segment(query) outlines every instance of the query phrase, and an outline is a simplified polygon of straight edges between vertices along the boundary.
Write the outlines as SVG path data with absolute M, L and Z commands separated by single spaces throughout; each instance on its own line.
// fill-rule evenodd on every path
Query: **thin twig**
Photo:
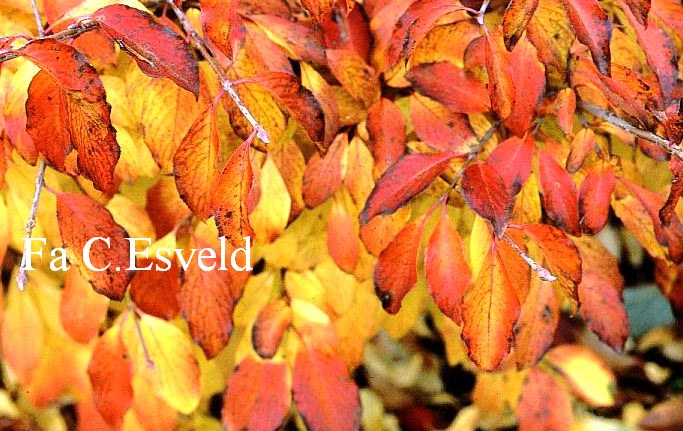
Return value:
M 246 106 L 239 95 L 234 88 L 233 83 L 229 80 L 216 60 L 210 49 L 191 25 L 187 19 L 183 11 L 177 6 L 173 0 L 165 0 L 166 4 L 171 7 L 184 29 L 186 33 L 190 35 L 196 47 L 209 64 L 219 79 L 222 87 L 225 91 L 232 99 L 239 110 L 256 131 L 256 136 L 267 145 L 271 141 L 266 130 L 258 122 Z
M 553 275 L 550 271 L 541 265 L 536 262 L 521 249 L 506 233 L 503 236 L 504 239 L 536 273 L 541 280 L 550 282 L 554 281 L 558 278 Z
M 130 302 L 128 307 L 131 315 L 138 340 L 142 349 L 143 355 L 145 359 L 147 368 L 151 370 L 155 370 L 155 363 L 151 357 L 147 348 L 143 335 L 141 327 L 136 314 L 134 305 Z
M 86 21 L 78 26 L 75 26 L 53 34 L 42 37 L 40 39 L 64 40 L 74 38 L 82 34 L 97 28 L 100 25 L 95 21 Z M 20 56 L 17 49 L 11 49 L 4 51 L 0 51 L 0 63 L 16 58 Z
M 43 25 L 42 22 L 36 0 L 31 0 L 31 4 L 39 36 L 39 37 L 43 38 L 45 34 L 45 30 Z
M 586 102 L 579 102 L 577 106 L 589 112 L 595 116 L 616 126 L 635 136 L 646 140 L 655 144 L 672 155 L 683 160 L 683 149 L 676 143 L 674 143 L 652 132 L 646 131 L 632 125 L 621 118 L 601 108 Z

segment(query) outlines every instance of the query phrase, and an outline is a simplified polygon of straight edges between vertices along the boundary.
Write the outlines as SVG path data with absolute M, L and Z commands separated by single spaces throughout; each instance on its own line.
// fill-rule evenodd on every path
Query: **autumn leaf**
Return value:
M 256 352 L 263 358 L 270 359 L 276 354 L 286 330 L 292 321 L 292 311 L 285 301 L 280 299 L 271 301 L 262 308 L 257 317 L 252 330 L 252 343 Z
M 104 206 L 86 195 L 67 193 L 58 193 L 57 198 L 57 218 L 62 239 L 68 250 L 70 259 L 79 266 L 80 271 L 97 292 L 115 300 L 122 300 L 133 273 L 127 269 L 130 265 L 128 236 L 127 232 L 114 222 L 112 215 Z
M 319 154 L 314 154 L 308 162 L 304 173 L 302 189 L 304 201 L 307 207 L 312 208 L 318 206 L 328 199 L 341 184 L 342 180 L 342 161 L 348 145 L 348 137 L 344 134 L 339 134 L 332 143 L 327 153 L 323 157 Z
M 596 234 L 601 231 L 607 222 L 608 218 L 611 198 L 616 182 L 614 171 L 610 165 L 605 165 L 600 169 L 595 168 L 591 170 L 583 181 L 579 190 L 579 209 L 581 229 L 585 232 L 591 234 Z
M 535 366 L 531 368 L 525 380 L 517 410 L 520 431 L 533 431 L 543 429 L 561 431 L 569 430 L 573 421 L 572 401 L 569 395 L 558 379 L 543 368 Z
M 518 193 L 529 176 L 531 172 L 531 168 L 534 149 L 534 143 L 530 138 L 524 139 L 513 136 L 498 144 L 485 161 L 502 179 L 510 195 L 513 196 Z
M 542 100 L 546 89 L 546 73 L 544 65 L 538 58 L 537 50 L 527 39 L 522 39 L 510 55 L 515 57 L 510 63 L 510 68 L 515 92 L 513 109 L 509 117 L 505 118 L 504 124 L 511 132 L 520 137 L 525 137 L 533 126 L 537 107 Z
M 494 168 L 485 163 L 480 162 L 469 165 L 462 174 L 461 185 L 465 200 L 470 208 L 492 223 L 496 236 L 501 237 L 511 217 L 512 203 L 513 201 L 505 184 Z
M 244 247 L 244 237 L 254 237 L 254 232 L 249 222 L 246 199 L 253 177 L 249 152 L 251 140 L 246 140 L 241 146 L 237 148 L 228 161 L 219 177 L 211 199 L 211 213 L 214 215 L 220 236 L 224 236 L 231 242 L 234 247 Z
M 586 159 L 595 149 L 596 142 L 595 139 L 595 134 L 592 129 L 587 128 L 583 128 L 575 134 L 570 143 L 571 149 L 566 162 L 566 168 L 568 172 L 573 173 L 577 172 L 581 167 Z
M 430 103 L 428 99 L 414 94 L 410 97 L 409 112 L 411 121 L 418 137 L 432 148 L 438 151 L 452 151 L 462 155 L 468 154 L 476 141 L 476 137 L 473 132 L 466 115 L 452 112 L 436 102 Z
M 211 213 L 211 195 L 219 174 L 218 160 L 220 144 L 215 105 L 210 105 L 197 117 L 175 152 L 173 159 L 175 182 L 179 195 L 196 216 L 201 219 L 207 219 Z
M 143 313 L 138 317 L 131 313 L 123 314 L 121 325 L 121 338 L 130 358 L 133 375 L 141 377 L 154 393 L 174 409 L 186 414 L 192 413 L 198 405 L 200 396 L 200 370 L 192 348 L 192 344 L 186 334 L 169 322 Z
M 405 204 L 413 197 L 423 191 L 448 165 L 451 159 L 456 155 L 450 151 L 437 154 L 412 154 L 402 156 L 397 162 L 384 172 L 376 184 L 360 216 L 360 220 L 363 225 L 367 224 L 372 217 L 381 214 L 389 214 Z
M 389 166 L 393 165 L 404 152 L 405 138 L 405 122 L 402 114 L 400 110 L 394 103 L 387 99 L 382 98 L 368 109 L 368 121 L 367 126 L 370 139 L 369 146 L 372 152 L 375 162 L 376 169 L 382 174 Z
M 95 292 L 87 281 L 81 275 L 76 267 L 72 266 L 67 272 L 63 291 L 60 302 L 60 320 L 67 333 L 75 340 L 82 343 L 87 343 L 97 335 L 101 326 L 105 320 L 109 303 L 109 299 Z
M 471 282 L 472 274 L 465 257 L 463 241 L 447 211 L 447 207 L 444 202 L 437 224 L 429 239 L 424 252 L 424 260 L 425 275 L 429 290 L 439 308 L 445 315 L 458 324 L 462 323 L 460 307 L 462 297 Z
M 29 386 L 33 375 L 40 363 L 42 347 L 48 335 L 45 330 L 36 301 L 30 296 L 15 288 L 11 288 L 3 297 L 2 324 L 1 332 L 2 354 L 3 360 L 17 377 L 18 382 L 25 386 Z M 27 337 L 26 331 L 30 331 L 33 336 Z
M 137 258 L 136 263 L 136 268 L 148 268 L 136 272 L 130 283 L 130 296 L 136 306 L 145 313 L 167 320 L 172 319 L 180 313 L 180 308 L 178 297 L 181 291 L 179 266 L 175 258 L 171 256 L 164 256 L 167 261 L 155 258 Z
M 288 370 L 286 364 L 280 362 L 258 361 L 249 356 L 242 360 L 228 381 L 224 398 L 225 402 L 222 411 L 222 420 L 227 429 L 263 431 L 273 431 L 279 429 L 286 419 L 291 399 L 288 380 Z
M 374 272 L 375 290 L 385 310 L 392 314 L 396 314 L 400 309 L 402 300 L 415 284 L 417 280 L 417 256 L 424 228 L 424 216 L 412 221 L 403 227 L 380 254 Z
M 475 114 L 488 111 L 490 106 L 489 94 L 482 83 L 469 76 L 463 68 L 459 68 L 448 62 L 420 64 L 414 67 L 407 73 L 406 77 L 418 92 L 439 102 L 455 113 Z M 445 81 L 452 83 L 447 92 L 443 85 Z
M 358 430 L 360 426 L 360 402 L 358 389 L 350 377 L 345 364 L 339 357 L 328 355 L 317 350 L 304 348 L 298 352 L 294 366 L 292 381 L 293 398 L 302 417 L 308 429 L 312 431 L 323 431 L 333 429 L 341 431 Z
M 507 7 L 503 16 L 503 31 L 505 46 L 508 51 L 512 51 L 522 35 L 533 15 L 538 5 L 539 0 L 511 0 Z
M 467 347 L 469 356 L 475 364 L 483 370 L 491 371 L 496 369 L 511 348 L 513 337 L 513 327 L 518 317 L 520 306 L 519 300 L 516 294 L 516 285 L 520 280 L 506 269 L 509 264 L 521 265 L 517 262 L 512 263 L 507 261 L 508 255 L 501 253 L 499 249 L 501 245 L 494 239 L 478 273 L 474 278 L 472 286 L 466 291 L 462 301 L 461 310 L 463 324 L 462 331 L 462 337 Z
M 171 79 L 179 86 L 199 97 L 199 71 L 197 63 L 189 47 L 181 37 L 168 27 L 157 22 L 150 14 L 128 6 L 119 4 L 114 4 L 100 9 L 93 14 L 93 18 L 100 23 L 100 27 L 118 44 L 121 49 L 133 58 L 144 73 L 152 77 L 167 77 Z
M 610 76 L 610 41 L 612 30 L 611 22 L 600 6 L 597 0 L 563 0 L 562 2 L 579 41 L 589 48 L 594 62 L 600 72 L 604 75 Z
M 669 163 L 670 169 L 672 174 L 671 187 L 667 200 L 659 211 L 659 219 L 665 226 L 669 226 L 673 222 L 676 215 L 675 210 L 677 204 L 683 191 L 683 160 L 673 156 Z
M 541 191 L 543 198 L 543 205 L 549 218 L 559 227 L 571 234 L 576 236 L 580 234 L 578 204 L 578 194 L 574 183 L 570 175 L 556 162 L 554 157 L 546 151 L 540 150 L 538 160 L 538 172 Z
M 226 57 L 230 58 L 234 52 L 238 49 L 245 36 L 245 31 L 238 12 L 238 1 L 234 0 L 223 1 L 219 0 L 201 0 L 200 4 L 201 10 L 201 15 L 204 33 L 218 48 Z
M 127 357 L 128 353 L 121 339 L 119 323 L 110 328 L 97 340 L 87 370 L 93 388 L 93 399 L 96 408 L 108 424 L 117 427 L 121 425 L 125 414 L 132 404 L 133 398 L 133 389 L 131 383 L 132 374 L 131 365 Z
M 560 313 L 560 304 L 556 296 L 551 282 L 542 280 L 537 277 L 532 277 L 528 295 L 522 304 L 519 317 L 514 327 L 515 341 L 514 349 L 515 359 L 518 369 L 522 369 L 534 364 L 540 359 L 551 344 L 559 321 Z
M 360 257 L 361 247 L 358 231 L 357 221 L 354 220 L 341 201 L 334 199 L 328 220 L 327 235 L 327 247 L 331 257 L 340 268 L 348 273 L 353 273 Z
M 490 34 L 486 33 L 484 39 L 485 61 L 485 65 L 488 76 L 488 89 L 491 102 L 491 107 L 500 119 L 506 119 L 512 114 L 517 92 L 512 74 L 510 53 L 504 47 L 501 35 L 497 33 Z

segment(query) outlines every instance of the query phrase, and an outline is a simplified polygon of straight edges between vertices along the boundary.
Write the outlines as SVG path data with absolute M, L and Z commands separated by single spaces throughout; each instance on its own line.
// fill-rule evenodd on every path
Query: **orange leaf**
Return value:
M 611 22 L 605 13 L 601 8 L 597 0 L 563 0 L 562 2 L 568 15 L 570 21 L 580 42 L 589 47 L 594 62 L 601 73 L 606 76 L 610 76 L 610 48 L 609 44 L 612 30 Z
M 157 238 L 162 238 L 170 232 L 183 220 L 190 216 L 191 212 L 187 207 L 180 197 L 178 193 L 175 180 L 170 177 L 161 177 L 157 183 L 148 190 L 147 197 L 146 210 L 155 227 Z
M 367 224 L 371 218 L 379 214 L 390 214 L 428 187 L 433 180 L 446 169 L 451 159 L 457 156 L 452 152 L 444 152 L 437 154 L 413 154 L 402 156 L 397 162 L 384 172 L 377 182 L 360 216 L 360 220 L 363 225 Z
M 339 134 L 332 143 L 327 153 L 323 156 L 317 153 L 312 156 L 307 165 L 304 173 L 303 182 L 303 197 L 307 207 L 312 208 L 321 204 L 330 197 L 341 184 L 342 180 L 342 161 L 348 145 L 348 138 L 346 134 Z
M 326 60 L 319 28 L 313 25 L 299 21 L 294 22 L 288 18 L 274 15 L 256 14 L 249 14 L 249 20 L 254 22 L 270 34 L 274 34 L 274 39 L 280 44 L 285 47 L 293 59 L 320 65 L 325 64 Z
M 486 164 L 493 168 L 502 179 L 510 195 L 513 196 L 517 194 L 531 173 L 531 167 L 534 148 L 533 138 L 521 139 L 513 135 L 496 146 L 486 160 Z
M 301 349 L 297 354 L 294 367 L 292 384 L 293 396 L 299 411 L 308 429 L 312 431 L 323 431 L 330 430 L 347 431 L 358 430 L 360 425 L 360 402 L 358 389 L 350 377 L 345 364 L 342 359 L 336 356 L 331 356 L 316 350 Z
M 506 9 L 503 15 L 503 19 L 502 23 L 505 46 L 508 51 L 512 51 L 522 35 L 533 15 L 538 5 L 539 0 L 511 0 Z
M 167 77 L 171 79 L 179 86 L 199 97 L 199 72 L 198 65 L 187 43 L 176 33 L 170 28 L 157 22 L 151 14 L 142 11 L 122 4 L 114 4 L 100 9 L 93 14 L 93 18 L 99 22 L 101 27 L 111 38 L 117 42 L 123 51 L 132 56 L 142 71 L 150 77 Z
M 572 401 L 564 387 L 559 383 L 557 378 L 550 374 L 540 367 L 532 367 L 527 375 L 518 404 L 516 413 L 519 419 L 519 431 L 539 431 L 544 430 L 565 431 L 570 429 L 573 421 Z
M 580 223 L 583 231 L 590 234 L 596 234 L 601 231 L 607 222 L 609 212 L 611 196 L 615 188 L 616 181 L 614 171 L 610 165 L 605 164 L 602 169 L 592 169 L 584 179 L 579 190 L 579 203 Z
M 424 229 L 424 216 L 410 222 L 400 231 L 380 254 L 374 272 L 375 290 L 384 308 L 388 313 L 395 314 L 399 311 L 403 299 L 416 283 L 417 279 L 417 271 L 416 267 L 419 248 Z
M 540 359 L 551 344 L 559 321 L 560 306 L 551 283 L 547 281 L 543 281 L 537 277 L 532 277 L 529 292 L 521 308 L 520 314 L 514 328 L 515 340 L 515 358 L 517 367 L 521 369 L 534 364 Z
M 283 336 L 292 321 L 292 310 L 283 299 L 271 301 L 262 308 L 257 317 L 252 330 L 252 343 L 256 352 L 263 358 L 270 359 L 275 355 L 280 345 Z
M 101 81 L 92 67 L 84 63 L 83 69 L 92 73 L 91 81 L 86 92 L 68 90 L 60 86 L 60 82 L 55 80 L 47 72 L 41 71 L 34 78 L 29 87 L 26 106 L 27 120 L 27 131 L 35 143 L 37 148 L 46 158 L 49 163 L 61 172 L 72 173 L 65 165 L 65 159 L 74 147 L 78 151 L 77 164 L 80 171 L 100 190 L 107 193 L 113 192 L 116 188 L 114 177 L 114 170 L 120 154 L 119 146 L 116 140 L 116 131 L 111 125 L 110 110 Z
M 504 182 L 496 170 L 487 164 L 482 162 L 478 162 L 467 167 L 462 174 L 461 185 L 465 200 L 470 208 L 492 223 L 496 236 L 501 237 L 511 217 L 513 201 Z
M 115 427 L 119 427 L 123 421 L 123 417 L 131 405 L 133 398 L 133 389 L 131 383 L 131 365 L 128 359 L 126 350 L 120 339 L 120 324 L 115 324 L 100 337 L 95 345 L 87 371 L 93 388 L 93 398 L 95 406 L 106 422 Z
M 546 151 L 540 150 L 538 163 L 540 186 L 543 198 L 543 205 L 549 218 L 559 227 L 571 234 L 576 236 L 580 234 L 578 206 L 578 196 L 576 187 L 569 173 L 560 166 L 552 155 Z
M 95 292 L 87 281 L 82 277 L 77 268 L 72 266 L 67 272 L 65 282 L 60 301 L 60 321 L 66 332 L 75 340 L 82 343 L 86 343 L 96 336 L 102 324 L 106 320 L 109 299 Z
M 379 173 L 383 173 L 388 167 L 392 165 L 403 155 L 406 136 L 405 135 L 405 122 L 402 114 L 400 110 L 394 103 L 387 99 L 383 98 L 371 106 L 368 112 L 367 127 L 370 140 L 369 145 L 375 161 L 375 166 Z
M 469 153 L 471 145 L 475 142 L 476 138 L 466 115 L 452 112 L 435 102 L 429 105 L 417 95 L 411 95 L 409 104 L 410 118 L 418 138 L 437 151 L 452 151 L 464 155 Z
M 197 250 L 197 255 L 193 256 L 189 253 L 185 253 L 186 259 L 191 261 L 184 273 L 184 281 L 179 297 L 179 303 L 183 317 L 187 320 L 192 337 L 202 348 L 208 359 L 215 357 L 227 344 L 233 327 L 232 318 L 235 303 L 241 297 L 243 285 L 240 279 L 235 275 L 233 270 L 220 270 L 218 258 L 208 260 L 200 258 L 204 254 L 201 250 L 212 249 L 214 257 L 229 254 L 230 250 L 224 252 L 215 250 L 209 244 L 194 235 L 190 250 Z M 206 266 L 200 267 L 200 261 Z M 216 266 L 212 269 L 207 269 L 212 265 Z
M 352 97 L 360 102 L 364 106 L 369 107 L 378 101 L 380 97 L 380 84 L 378 74 L 356 51 L 348 49 L 325 49 L 328 66 L 335 78 L 339 81 Z
M 137 258 L 136 267 L 141 268 L 150 268 L 146 270 L 141 270 L 136 272 L 130 283 L 130 292 L 131 298 L 135 304 L 141 311 L 166 320 L 172 319 L 180 313 L 180 307 L 178 297 L 181 291 L 179 267 L 175 258 L 167 258 L 170 263 L 154 258 Z
M 574 173 L 579 170 L 588 156 L 594 151 L 596 143 L 595 139 L 595 135 L 592 129 L 588 128 L 583 128 L 574 135 L 570 144 L 571 148 L 569 155 L 566 162 L 566 170 L 571 173 Z
M 509 351 L 513 337 L 513 327 L 520 311 L 520 306 L 516 291 L 517 277 L 512 277 L 505 268 L 511 263 L 504 261 L 509 258 L 498 250 L 501 244 L 494 240 L 473 283 L 464 295 L 461 307 L 463 325 L 462 330 L 462 337 L 467 347 L 469 355 L 473 362 L 482 369 L 488 371 L 495 370 Z M 514 265 L 521 265 L 516 261 Z
M 219 174 L 218 162 L 219 150 L 219 136 L 215 105 L 210 105 L 197 117 L 175 152 L 173 159 L 175 182 L 179 195 L 196 216 L 204 221 L 211 215 L 210 201 L 212 192 Z
M 487 32 L 484 39 L 485 47 L 485 64 L 488 76 L 488 90 L 491 102 L 491 107 L 500 119 L 506 119 L 511 115 L 515 101 L 517 91 L 513 80 L 510 55 L 503 45 L 502 38 L 498 32 L 490 36 Z
M 622 351 L 627 336 L 629 327 L 626 312 L 622 298 L 622 294 L 624 283 L 617 259 L 598 241 L 594 238 L 585 236 L 576 241 L 582 260 L 582 280 L 578 287 L 578 295 L 580 303 L 580 312 L 589 329 L 598 335 L 600 339 L 617 351 Z
M 286 419 L 291 401 L 287 376 L 288 372 L 286 363 L 257 361 L 248 355 L 238 366 L 227 382 L 227 388 L 224 397 L 225 401 L 222 411 L 222 422 L 227 429 L 233 430 L 273 431 L 279 429 Z
M 683 161 L 677 157 L 672 157 L 669 163 L 670 169 L 672 174 L 671 187 L 669 194 L 665 203 L 659 211 L 659 218 L 664 226 L 669 226 L 674 220 L 675 215 L 676 217 L 675 209 L 683 192 Z
M 324 139 L 325 135 L 324 113 L 321 105 L 311 92 L 302 86 L 299 79 L 289 74 L 281 72 L 268 72 L 249 79 L 267 89 L 275 98 L 301 126 L 311 140 L 315 143 L 321 144 Z
M 456 67 L 451 63 L 445 61 L 436 63 L 421 64 L 414 67 L 407 73 L 406 77 L 418 92 L 439 102 L 455 113 L 476 114 L 488 111 L 490 106 L 489 96 L 483 84 L 469 76 L 463 68 Z M 444 87 L 444 82 L 452 83 L 452 86 Z
M 566 135 L 572 132 L 573 126 L 573 118 L 576 108 L 576 95 L 572 88 L 565 88 L 560 90 L 553 104 L 556 110 L 558 124 Z
M 511 132 L 520 137 L 524 137 L 531 129 L 535 118 L 536 108 L 543 98 L 546 86 L 546 74 L 544 66 L 539 60 L 536 48 L 527 39 L 522 39 L 511 54 L 515 60 L 510 62 L 511 72 L 514 84 L 515 93 L 513 107 L 510 116 L 505 119 L 504 124 Z
M 428 241 L 424 255 L 425 260 L 424 267 L 428 288 L 438 307 L 445 315 L 458 324 L 462 323 L 460 307 L 462 297 L 471 282 L 472 274 L 465 257 L 463 240 L 460 236 L 454 223 L 447 212 L 446 205 L 444 201 L 438 222 Z
M 218 179 L 211 201 L 212 214 L 214 215 L 220 236 L 224 236 L 236 247 L 244 246 L 244 236 L 254 237 L 254 232 L 249 222 L 247 206 L 247 195 L 252 184 L 253 176 L 249 152 L 251 139 L 248 139 L 232 154 Z
M 348 273 L 353 273 L 360 256 L 360 242 L 358 229 L 348 211 L 341 202 L 335 200 L 330 211 L 327 228 L 327 245 L 330 255 L 336 264 L 344 271 Z
M 115 300 L 122 300 L 129 282 L 134 273 L 125 269 L 130 265 L 128 235 L 122 227 L 115 223 L 110 212 L 98 202 L 85 195 L 68 193 L 58 193 L 57 198 L 57 217 L 60 231 L 63 242 L 68 249 L 69 255 L 73 262 L 77 264 L 81 272 L 97 292 Z
M 201 15 L 204 33 L 218 48 L 226 57 L 230 58 L 244 40 L 245 35 L 245 31 L 238 12 L 238 0 L 200 0 Z

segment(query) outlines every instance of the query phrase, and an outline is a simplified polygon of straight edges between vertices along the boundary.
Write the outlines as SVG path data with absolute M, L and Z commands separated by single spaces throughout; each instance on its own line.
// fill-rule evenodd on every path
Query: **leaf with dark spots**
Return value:
M 610 76 L 610 41 L 612 29 L 611 22 L 605 13 L 601 8 L 597 0 L 563 0 L 563 4 L 567 12 L 570 21 L 580 42 L 589 47 L 593 61 L 602 75 Z
M 412 154 L 401 157 L 396 163 L 386 170 L 377 182 L 360 216 L 360 221 L 364 226 L 373 217 L 379 214 L 389 214 L 407 203 L 410 199 L 424 190 L 445 169 L 456 154 L 452 152 L 445 152 L 437 154 Z
M 503 19 L 502 23 L 505 46 L 508 51 L 512 51 L 522 35 L 533 15 L 538 5 L 539 0 L 511 0 L 508 5 L 503 15 Z
M 128 6 L 119 4 L 114 4 L 100 9 L 93 14 L 93 18 L 99 22 L 101 27 L 113 40 L 117 42 L 122 50 L 132 56 L 142 71 L 152 77 L 167 77 L 171 79 L 179 86 L 199 97 L 199 72 L 198 65 L 187 43 L 176 33 L 170 28 L 157 22 L 151 14 Z

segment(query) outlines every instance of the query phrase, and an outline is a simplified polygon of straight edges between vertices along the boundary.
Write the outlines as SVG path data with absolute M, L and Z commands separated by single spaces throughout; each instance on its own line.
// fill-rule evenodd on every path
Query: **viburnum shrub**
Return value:
M 212 400 L 220 399 L 221 423 L 229 430 L 275 430 L 286 425 L 316 431 L 375 429 L 352 374 L 362 362 L 365 347 L 379 332 L 399 340 L 421 322 L 431 321 L 445 344 L 446 362 L 477 372 L 472 399 L 482 422 L 489 415 L 507 416 L 523 430 L 565 430 L 572 426 L 575 402 L 597 407 L 613 406 L 615 377 L 604 360 L 583 344 L 552 344 L 562 312 L 573 316 L 616 352 L 623 348 L 629 330 L 622 300 L 623 279 L 616 259 L 595 236 L 609 223 L 621 223 L 655 262 L 655 279 L 677 313 L 683 312 L 683 208 L 677 205 L 683 186 L 680 61 L 683 45 L 683 6 L 675 0 L 513 0 L 509 2 L 468 0 L 223 0 L 175 1 L 45 0 L 38 2 L 0 0 L 0 260 L 3 264 L 2 364 L 13 407 L 44 424 L 59 420 L 60 406 L 74 404 L 77 429 L 219 429 Z

